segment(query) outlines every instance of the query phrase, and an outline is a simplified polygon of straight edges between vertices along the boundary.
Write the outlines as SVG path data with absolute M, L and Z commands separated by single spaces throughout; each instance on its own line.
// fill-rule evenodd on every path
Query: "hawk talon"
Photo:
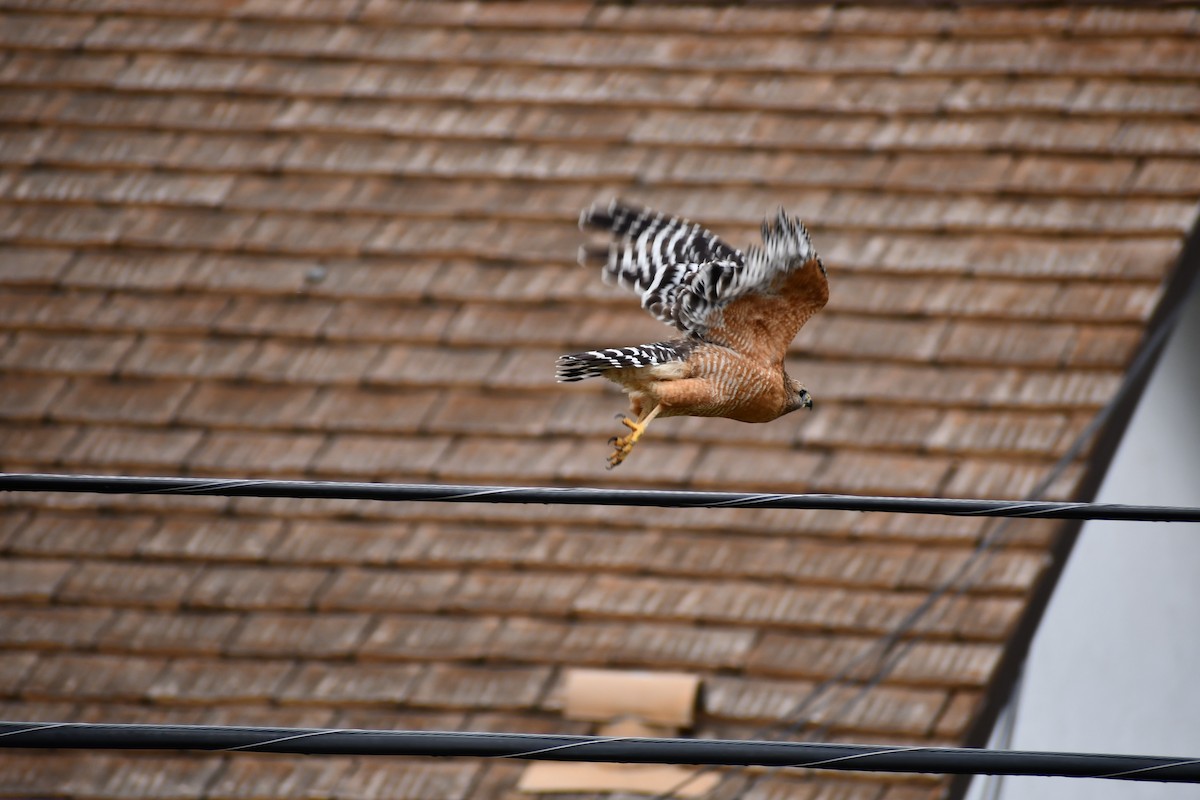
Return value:
M 624 415 L 621 415 L 621 422 L 630 429 L 630 433 L 624 436 L 611 438 L 608 443 L 614 446 L 614 452 L 609 456 L 607 469 L 611 469 L 621 464 L 631 453 L 635 443 L 639 440 L 651 421 L 659 414 L 662 409 L 661 404 L 635 421 Z

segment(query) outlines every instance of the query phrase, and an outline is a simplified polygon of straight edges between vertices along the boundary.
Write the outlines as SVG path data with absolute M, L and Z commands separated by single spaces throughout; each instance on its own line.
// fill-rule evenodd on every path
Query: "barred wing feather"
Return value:
M 580 262 L 586 265 L 602 257 L 604 278 L 641 294 L 642 305 L 650 314 L 691 336 L 718 341 L 727 338 L 721 334 L 725 323 L 723 310 L 740 298 L 759 293 L 775 296 L 785 290 L 786 275 L 816 258 L 823 279 L 824 274 L 803 224 L 780 211 L 773 224 L 763 223 L 763 245 L 749 248 L 744 254 L 702 227 L 687 220 L 614 201 L 605 206 L 596 205 L 582 212 L 580 226 L 610 232 L 615 240 L 604 249 L 582 248 Z

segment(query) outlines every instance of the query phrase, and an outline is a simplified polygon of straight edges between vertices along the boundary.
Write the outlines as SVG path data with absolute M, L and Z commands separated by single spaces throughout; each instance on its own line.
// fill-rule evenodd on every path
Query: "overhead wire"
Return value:
M 1200 507 L 1185 507 L 1041 501 L 872 496 L 859 495 L 689 491 L 560 487 L 412 484 L 330 481 L 21 473 L 0 473 L 0 491 L 45 492 L 80 492 L 110 494 L 163 494 L 271 498 L 376 500 L 380 501 L 622 506 L 676 508 L 754 508 L 906 513 L 975 517 L 1008 517 L 1082 520 L 1091 519 L 1166 522 L 1200 522 Z
M 236 751 L 320 755 L 409 756 L 497 758 L 614 763 L 743 765 L 885 772 L 1034 775 L 1200 784 L 1200 759 L 1141 755 L 1001 751 L 965 748 L 759 741 L 443 731 L 420 731 L 143 724 L 0 722 L 0 748 Z

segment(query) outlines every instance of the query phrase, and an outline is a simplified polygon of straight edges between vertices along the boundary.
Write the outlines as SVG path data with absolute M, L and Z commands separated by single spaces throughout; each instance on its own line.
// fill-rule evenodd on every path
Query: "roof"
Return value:
M 1116 389 L 1164 294 L 1200 199 L 1200 52 L 1194 8 L 667 7 L 564 3 L 200 0 L 178 5 L 125 0 L 0 0 L 0 243 L 1 466 L 3 470 L 764 490 L 1016 498 L 1028 493 Z M 987 524 L 981 520 L 838 512 L 543 507 L 15 493 L 0 518 L 0 719 L 588 732 L 560 715 L 563 672 L 571 666 L 681 670 L 704 677 L 706 700 L 693 734 L 741 738 L 784 729 L 789 708 L 894 627 L 967 558 Z M 741 246 L 779 204 L 804 218 L 829 270 L 832 301 L 794 342 L 788 369 L 812 391 L 817 409 L 761 426 L 702 419 L 660 420 L 619 470 L 603 469 L 623 398 L 600 382 L 556 386 L 553 360 L 564 351 L 659 340 L 666 329 L 574 261 L 579 208 L 614 195 L 694 218 Z M 389 797 L 407 800 L 516 797 L 517 762 L 58 752 L 0 754 L 6 792 L 43 797 Z M 970 590 L 933 614 L 933 627 L 865 701 L 828 719 L 836 740 L 959 744 L 985 720 L 1001 662 L 1054 570 L 1055 524 L 1022 521 Z M 749 800 L 825 797 L 907 800 L 943 795 L 948 784 L 935 778 L 756 773 L 739 776 Z M 1086 495 L 1084 457 L 1053 484 L 1049 497 Z

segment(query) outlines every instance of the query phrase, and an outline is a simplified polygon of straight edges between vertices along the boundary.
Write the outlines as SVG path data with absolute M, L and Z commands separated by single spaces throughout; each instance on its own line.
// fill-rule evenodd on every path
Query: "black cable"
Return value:
M 532 504 L 639 506 L 682 508 L 736 507 L 865 511 L 966 516 L 1176 522 L 1200 522 L 1200 508 L 1064 502 L 867 496 L 828 494 L 798 494 L 545 487 L 523 487 L 280 480 L 0 473 L 0 491 L 61 491 L 112 494 L 170 494 L 401 501 Z
M 317 755 L 365 755 L 504 758 L 621 763 L 744 765 L 894 772 L 1031 775 L 1190 783 L 1200 783 L 1200 759 L 1128 755 L 985 750 L 981 749 L 783 742 L 465 732 L 445 732 L 127 724 L 0 722 L 0 747 L 21 748 L 247 751 Z

